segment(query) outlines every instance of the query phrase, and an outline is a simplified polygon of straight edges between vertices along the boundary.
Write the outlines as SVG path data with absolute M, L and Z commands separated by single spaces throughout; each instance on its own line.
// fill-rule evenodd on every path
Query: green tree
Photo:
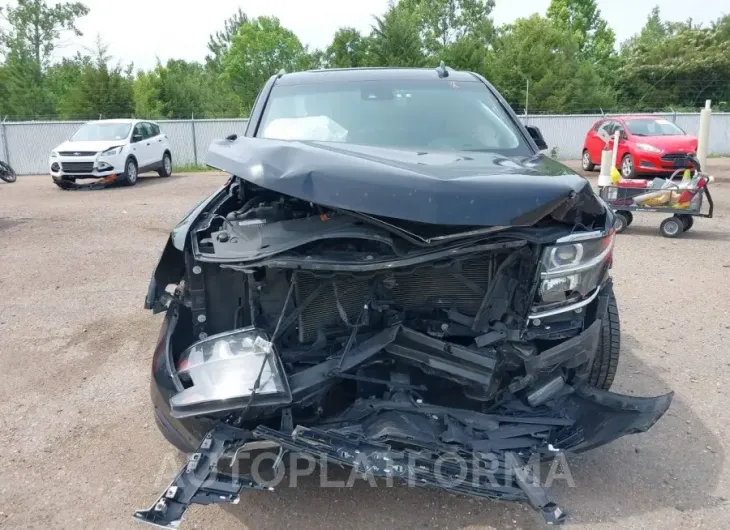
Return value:
M 207 47 L 210 53 L 206 58 L 206 64 L 216 72 L 222 71 L 222 62 L 223 58 L 229 51 L 233 37 L 239 33 L 241 26 L 249 22 L 249 17 L 239 8 L 237 12 L 225 21 L 223 30 L 218 31 L 214 34 L 210 35 Z
M 132 67 L 123 68 L 120 64 L 110 66 L 111 58 L 108 53 L 108 48 L 98 36 L 93 57 L 83 61 L 83 68 L 78 82 L 59 100 L 57 110 L 60 117 L 65 118 L 81 118 L 102 116 L 107 118 L 126 117 L 130 116 L 134 110 L 133 99 L 133 92 Z
M 486 75 L 497 87 L 514 108 L 524 108 L 529 80 L 529 111 L 578 112 L 608 107 L 611 103 L 611 93 L 599 77 L 592 63 L 581 56 L 579 42 L 575 35 L 563 25 L 538 15 L 518 20 L 512 25 L 503 28 L 494 42 L 486 67 Z
M 311 64 L 311 57 L 298 38 L 292 31 L 281 26 L 279 19 L 275 17 L 259 17 L 241 25 L 238 33 L 232 39 L 230 49 L 222 60 L 223 70 L 222 75 L 224 82 L 230 86 L 240 99 L 242 112 L 248 114 L 259 90 L 270 76 L 283 69 L 287 71 L 295 71 Z
M 639 110 L 692 109 L 702 106 L 707 98 L 717 102 L 730 102 L 730 41 L 727 37 L 725 26 L 721 23 L 708 28 L 671 25 L 667 36 L 659 41 L 638 42 L 633 46 L 625 50 L 623 65 L 619 71 L 620 84 L 619 91 L 621 101 L 627 106 L 631 106 Z
M 617 65 L 615 50 L 615 34 L 602 17 L 595 0 L 551 0 L 546 16 L 552 21 L 560 25 L 572 34 L 572 40 L 577 44 L 579 54 L 598 68 L 602 77 L 608 78 Z
M 34 60 L 36 67 L 40 73 L 42 67 L 46 66 L 61 34 L 65 32 L 70 32 L 77 36 L 83 35 L 75 23 L 78 19 L 88 14 L 89 10 L 84 4 L 77 2 L 72 2 L 59 3 L 53 6 L 48 6 L 44 0 L 17 0 L 17 6 L 7 6 L 3 15 L 10 29 L 5 33 L 4 40 L 5 46 L 11 51 L 22 52 Z
M 395 4 L 391 1 L 388 9 L 382 17 L 376 17 L 371 36 L 371 50 L 374 66 L 383 66 L 412 67 L 421 66 L 426 62 L 423 52 L 423 44 L 418 27 L 416 14 L 404 4 Z
M 345 27 L 338 30 L 335 34 L 332 42 L 327 48 L 324 55 L 328 66 L 335 68 L 344 68 L 368 66 L 371 64 L 370 49 L 370 39 L 361 35 L 355 28 Z
M 45 83 L 44 71 L 50 64 L 51 55 L 63 33 L 69 32 L 77 36 L 82 34 L 76 25 L 76 20 L 88 13 L 88 8 L 79 2 L 69 2 L 48 6 L 44 0 L 17 0 L 16 4 L 7 6 L 0 14 L 7 28 L 0 35 L 0 49 L 5 57 L 5 112 L 16 117 L 46 117 L 54 113 L 54 96 Z
M 472 44 L 480 43 L 485 50 L 494 34 L 493 22 L 490 16 L 495 4 L 494 0 L 401 0 L 399 6 L 412 12 L 422 37 L 424 47 L 427 53 L 439 58 L 446 49 L 467 38 Z

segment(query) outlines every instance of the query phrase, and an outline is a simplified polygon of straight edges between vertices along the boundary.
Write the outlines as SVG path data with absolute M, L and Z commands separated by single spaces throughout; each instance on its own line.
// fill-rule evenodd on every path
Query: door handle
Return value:
M 149 146 L 151 144 L 149 142 L 145 145 Z

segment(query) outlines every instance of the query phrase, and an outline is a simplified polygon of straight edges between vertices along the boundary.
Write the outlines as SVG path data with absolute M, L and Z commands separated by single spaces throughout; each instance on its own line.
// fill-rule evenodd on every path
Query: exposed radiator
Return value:
M 310 272 L 298 271 L 297 277 L 296 301 L 299 306 L 321 285 L 321 291 L 299 316 L 299 340 L 304 343 L 311 343 L 316 339 L 318 330 L 345 327 L 336 302 L 335 291 L 349 323 L 354 324 L 370 293 L 373 282 L 379 283 L 381 295 L 405 311 L 432 308 L 456 309 L 463 314 L 474 316 L 477 312 L 491 280 L 494 276 L 499 258 L 493 254 L 483 254 L 446 266 L 432 266 L 400 270 L 391 270 L 369 275 L 359 275 L 347 273 L 336 273 L 318 276 Z

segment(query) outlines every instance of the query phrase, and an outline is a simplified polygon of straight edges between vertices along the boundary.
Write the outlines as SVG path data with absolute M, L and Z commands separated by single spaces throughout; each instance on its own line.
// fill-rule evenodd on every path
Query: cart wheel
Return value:
M 694 223 L 694 219 L 691 215 L 683 214 L 675 214 L 675 217 L 679 218 L 682 221 L 683 225 L 683 230 L 684 232 L 689 231 L 692 227 Z
M 678 237 L 684 230 L 684 225 L 681 219 L 677 217 L 671 217 L 666 219 L 662 222 L 660 226 L 660 230 L 663 236 L 667 237 L 672 238 Z
M 632 215 L 628 212 L 619 211 L 621 212 L 615 212 L 614 228 L 617 233 L 622 233 L 628 226 L 631 222 L 632 219 L 628 216 Z

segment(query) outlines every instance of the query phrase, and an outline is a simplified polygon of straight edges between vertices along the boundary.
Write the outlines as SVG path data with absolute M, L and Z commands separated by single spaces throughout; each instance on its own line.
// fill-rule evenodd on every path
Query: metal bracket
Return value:
M 229 450 L 231 446 L 242 441 L 254 439 L 250 432 L 227 426 L 219 426 L 208 432 L 195 453 L 191 454 L 185 464 L 172 482 L 149 509 L 136 511 L 134 517 L 138 520 L 162 528 L 177 528 L 190 504 L 236 504 L 239 500 L 239 494 L 242 489 L 270 490 L 270 488 L 258 484 L 248 476 L 238 476 L 218 475 L 217 466 L 219 461 Z

